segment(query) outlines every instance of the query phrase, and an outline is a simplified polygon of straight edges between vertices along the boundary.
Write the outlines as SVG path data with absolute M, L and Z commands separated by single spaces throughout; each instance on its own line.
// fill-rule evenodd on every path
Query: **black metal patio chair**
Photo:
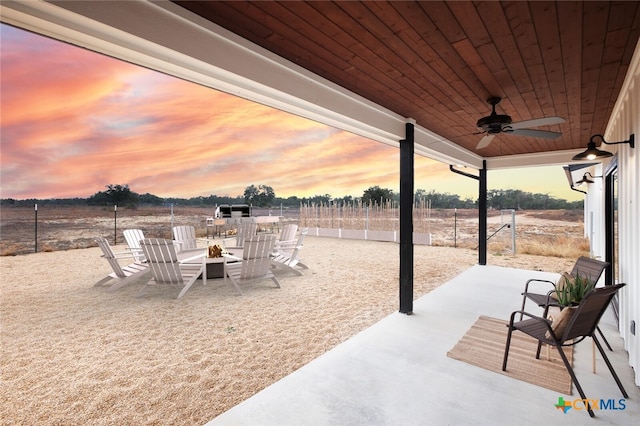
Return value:
M 587 337 L 591 337 L 603 358 L 624 397 L 629 397 L 595 334 L 596 329 L 601 318 L 615 294 L 624 284 L 618 284 L 594 289 L 586 295 L 577 307 L 565 308 L 565 310 L 573 310 L 564 330 L 554 329 L 550 320 L 546 319 L 548 306 L 545 309 L 543 317 L 539 317 L 523 311 L 515 311 L 510 315 L 509 327 L 504 356 L 502 370 L 506 371 L 512 333 L 518 330 L 538 340 L 536 359 L 540 358 L 542 344 L 552 345 L 556 348 L 582 399 L 588 401 L 563 350 L 563 346 L 572 346 L 582 341 Z M 591 406 L 587 402 L 587 409 L 590 416 L 595 417 Z M 515 321 L 516 315 L 525 316 L 529 318 L 521 321 Z
M 521 310 L 524 311 L 527 299 L 532 301 L 542 308 L 555 304 L 556 300 L 552 296 L 556 289 L 556 283 L 548 280 L 537 279 L 533 278 L 526 281 L 524 290 L 522 294 L 523 297 Z M 574 278 L 579 274 L 588 277 L 592 282 L 597 282 L 606 268 L 610 263 L 605 261 L 601 261 L 587 257 L 581 256 L 576 261 L 569 275 Z M 528 287 L 534 283 L 540 283 L 551 284 L 552 288 L 545 294 L 530 292 Z M 596 328 L 608 349 L 612 352 L 612 348 L 604 335 L 599 328 Z M 520 320 L 524 317 L 521 315 Z

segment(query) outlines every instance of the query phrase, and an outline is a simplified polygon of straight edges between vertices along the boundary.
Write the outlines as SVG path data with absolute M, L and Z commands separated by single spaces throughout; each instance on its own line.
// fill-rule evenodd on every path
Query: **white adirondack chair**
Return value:
M 197 248 L 197 241 L 195 227 L 193 226 L 174 226 L 173 229 L 173 235 L 175 243 L 178 245 L 178 251 L 191 250 Z
M 182 288 L 177 298 L 181 298 L 189 289 L 198 278 L 202 272 L 203 264 L 201 260 L 194 263 L 195 258 L 201 258 L 205 256 L 204 250 L 199 250 L 199 254 L 187 259 L 179 261 L 177 251 L 173 241 L 162 239 L 145 239 L 141 241 L 141 247 L 149 265 L 152 277 L 142 288 L 136 297 L 142 296 L 147 287 L 151 285 L 170 285 L 181 286 Z
M 276 243 L 276 250 L 278 249 L 278 245 L 285 243 L 295 242 L 298 229 L 298 224 L 285 224 L 281 232 L 279 239 Z
M 235 241 L 234 245 L 228 248 L 242 248 L 246 240 L 253 237 L 257 235 L 258 224 L 253 222 L 245 222 L 243 223 L 239 223 L 237 227 L 237 233 L 235 237 Z
M 113 279 L 117 280 L 107 291 L 112 291 L 122 287 L 127 284 L 150 273 L 150 271 L 147 264 L 137 261 L 125 266 L 120 265 L 120 259 L 133 258 L 132 253 L 115 253 L 112 249 L 106 238 L 102 237 L 97 237 L 95 241 L 101 249 L 103 253 L 103 257 L 108 261 L 113 271 L 108 276 L 97 282 L 94 286 L 100 286 Z
M 270 264 L 271 266 L 270 254 L 273 250 L 275 242 L 275 235 L 263 235 L 252 236 L 244 242 L 242 258 L 228 255 L 224 255 L 224 277 L 225 281 L 229 278 L 239 294 L 243 294 L 240 285 L 249 282 L 265 279 L 271 279 L 275 284 L 277 288 L 280 288 L 280 283 L 271 271 Z M 236 263 L 229 263 L 229 261 L 236 261 Z
M 145 238 L 142 230 L 138 229 L 127 229 L 123 231 L 124 237 L 129 249 L 131 252 L 135 260 L 139 262 L 142 262 L 146 260 L 144 256 L 140 245 L 140 241 Z
M 284 242 L 277 246 L 271 258 L 271 264 L 278 269 L 286 270 L 294 273 L 298 275 L 303 275 L 301 271 L 296 268 L 307 269 L 309 267 L 300 261 L 299 254 L 303 246 L 304 239 L 307 233 L 308 229 L 302 229 L 297 240 L 292 242 Z

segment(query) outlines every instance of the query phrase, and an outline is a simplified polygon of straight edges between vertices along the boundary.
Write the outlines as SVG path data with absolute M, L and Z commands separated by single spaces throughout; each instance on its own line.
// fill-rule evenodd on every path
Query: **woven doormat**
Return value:
M 518 331 L 513 332 L 507 367 L 507 371 L 501 371 L 508 329 L 506 321 L 485 316 L 481 316 L 452 349 L 447 353 L 449 357 L 498 373 L 568 395 L 572 395 L 572 384 L 571 379 L 556 349 L 552 347 L 548 353 L 546 346 L 542 348 L 540 359 L 536 359 L 537 340 Z M 566 347 L 564 352 L 572 365 L 573 347 Z M 549 352 L 550 360 L 546 359 Z

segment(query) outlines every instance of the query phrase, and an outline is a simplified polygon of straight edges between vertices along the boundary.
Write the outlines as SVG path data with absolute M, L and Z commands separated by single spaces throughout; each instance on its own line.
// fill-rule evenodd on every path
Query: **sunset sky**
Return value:
M 127 184 L 136 193 L 151 193 L 162 197 L 239 196 L 251 184 L 272 186 L 277 197 L 322 195 L 359 197 L 365 189 L 375 185 L 399 191 L 399 152 L 396 148 L 220 92 L 206 88 L 5 25 L 0 24 L 1 37 L 0 198 L 27 199 L 86 197 L 103 190 L 107 184 Z M 489 171 L 488 189 L 517 189 L 572 200 L 582 199 L 582 194 L 570 190 L 562 168 L 558 166 L 531 170 Z M 477 182 L 450 172 L 447 165 L 422 157 L 415 157 L 416 188 L 477 199 Z

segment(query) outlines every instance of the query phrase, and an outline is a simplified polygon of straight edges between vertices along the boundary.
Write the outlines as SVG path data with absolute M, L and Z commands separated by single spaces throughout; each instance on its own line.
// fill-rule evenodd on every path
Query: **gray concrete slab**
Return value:
M 614 348 L 608 355 L 629 394 L 624 410 L 598 410 L 594 421 L 584 411 L 570 410 L 565 414 L 553 406 L 562 394 L 500 375 L 447 357 L 447 353 L 482 314 L 507 320 L 512 311 L 519 309 L 524 282 L 529 278 L 553 278 L 552 274 L 489 266 L 475 266 L 414 302 L 414 315 L 393 314 L 367 329 L 211 421 L 208 425 L 388 425 L 408 424 L 431 425 L 518 425 L 558 424 L 569 425 L 594 424 L 621 425 L 636 424 L 640 416 L 640 390 L 634 384 L 634 376 L 611 314 L 602 320 L 601 328 Z M 599 354 L 597 374 L 592 374 L 592 344 L 588 341 L 576 346 L 573 366 L 588 398 L 621 400 L 622 396 Z M 580 397 L 575 389 L 571 400 Z M 540 309 L 532 306 L 534 313 Z

